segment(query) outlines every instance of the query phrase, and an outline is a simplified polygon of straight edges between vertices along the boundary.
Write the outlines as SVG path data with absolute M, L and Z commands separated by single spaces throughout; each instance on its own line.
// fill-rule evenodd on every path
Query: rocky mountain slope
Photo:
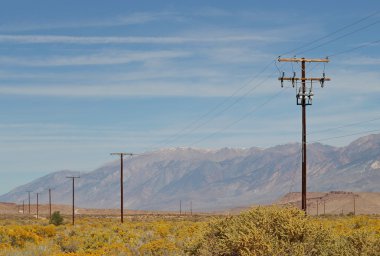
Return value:
M 124 191 L 125 207 L 132 209 L 161 210 L 177 210 L 181 199 L 183 210 L 189 209 L 191 201 L 194 209 L 203 211 L 216 210 L 262 203 L 268 203 L 287 193 L 300 190 L 300 144 L 294 143 L 263 149 L 256 148 L 244 149 L 237 149 L 225 148 L 218 150 L 206 150 L 187 148 L 164 149 L 126 159 L 124 165 Z M 317 143 L 308 145 L 308 191 L 327 191 L 338 190 L 371 192 L 380 190 L 380 134 L 361 137 L 345 147 L 333 147 Z M 81 174 L 81 178 L 76 181 L 76 204 L 82 207 L 105 208 L 115 208 L 119 207 L 120 194 L 119 183 L 120 172 L 119 161 L 113 161 L 91 172 Z M 69 171 L 59 171 L 40 178 L 22 186 L 16 188 L 0 197 L 0 201 L 9 202 L 19 202 L 27 199 L 27 190 L 42 191 L 48 187 L 54 188 L 53 199 L 55 203 L 66 204 L 71 204 L 71 181 L 65 178 L 75 173 Z M 46 191 L 40 200 L 48 200 Z

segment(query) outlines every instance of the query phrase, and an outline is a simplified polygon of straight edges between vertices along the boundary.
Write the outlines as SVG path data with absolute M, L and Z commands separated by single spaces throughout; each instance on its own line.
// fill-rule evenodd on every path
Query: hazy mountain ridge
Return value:
M 124 179 L 125 207 L 133 209 L 144 209 L 171 210 L 178 209 L 180 199 L 183 204 L 183 209 L 188 208 L 191 200 L 195 210 L 215 210 L 258 203 L 266 203 L 274 200 L 280 196 L 292 191 L 299 191 L 300 185 L 300 169 L 301 151 L 300 144 L 292 143 L 264 149 L 255 148 L 245 149 L 224 148 L 217 150 L 210 150 L 186 148 L 164 149 L 125 159 Z M 313 191 L 347 190 L 354 191 L 380 191 L 380 134 L 361 137 L 347 146 L 338 148 L 317 143 L 308 145 L 308 190 Z M 120 162 L 116 160 L 91 172 L 82 174 L 80 179 L 76 180 L 76 205 L 83 207 L 110 208 L 119 207 L 120 189 Z M 28 189 L 38 192 L 49 187 L 54 188 L 53 199 L 56 203 L 71 203 L 71 182 L 64 177 L 78 173 L 67 171 L 60 171 L 45 176 L 19 187 L 0 197 L 0 201 L 19 202 L 26 199 Z

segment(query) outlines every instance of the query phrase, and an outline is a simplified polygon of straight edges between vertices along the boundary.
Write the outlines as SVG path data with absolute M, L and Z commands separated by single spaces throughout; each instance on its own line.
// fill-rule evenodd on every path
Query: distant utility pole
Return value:
M 79 176 L 69 176 L 65 178 L 69 178 L 72 179 L 72 225 L 76 224 L 75 223 L 75 202 L 74 204 L 75 200 L 75 191 L 74 187 L 75 179 L 80 178 Z
M 302 105 L 302 210 L 307 214 L 306 197 L 306 171 L 307 166 L 306 155 L 306 105 L 312 105 L 312 97 L 314 96 L 312 86 L 313 81 L 320 82 L 322 88 L 325 81 L 330 81 L 330 78 L 326 78 L 323 72 L 323 77 L 319 78 L 306 78 L 306 63 L 319 62 L 325 63 L 329 62 L 329 59 L 315 59 L 297 58 L 293 58 L 278 58 L 278 62 L 301 62 L 301 68 L 302 78 L 296 77 L 296 72 L 294 72 L 292 77 L 284 77 L 284 71 L 282 77 L 278 78 L 281 82 L 282 87 L 283 85 L 283 81 L 291 81 L 294 88 L 295 84 L 296 86 L 297 81 L 301 81 L 302 86 L 299 89 L 296 96 L 297 98 L 297 105 Z M 310 86 L 308 89 L 305 82 L 310 81 Z
M 49 193 L 49 219 L 51 219 L 52 212 L 51 203 L 51 188 L 48 189 Z
M 37 212 L 36 216 L 37 214 L 37 218 L 38 220 L 39 212 L 39 193 L 36 193 L 37 197 L 36 212 Z
M 190 201 L 190 214 L 191 216 L 193 212 L 192 211 L 192 201 Z
M 182 201 L 180 200 L 179 210 L 179 214 L 182 215 Z
M 135 154 L 131 153 L 111 153 L 111 155 L 119 155 L 120 157 L 120 191 L 121 195 L 120 197 L 121 219 L 121 223 L 123 223 L 123 217 L 124 213 L 123 198 L 123 164 L 124 156 L 129 155 L 127 156 L 132 156 Z
M 319 216 L 319 207 L 318 209 L 319 205 L 319 200 L 317 200 L 317 207 L 316 208 L 317 212 L 317 216 Z
M 28 213 L 30 216 L 30 207 L 31 209 L 30 200 L 30 193 L 33 191 L 27 191 L 28 195 Z
M 22 207 L 23 211 L 23 215 L 25 212 L 25 208 L 24 199 L 23 201 L 23 209 Z

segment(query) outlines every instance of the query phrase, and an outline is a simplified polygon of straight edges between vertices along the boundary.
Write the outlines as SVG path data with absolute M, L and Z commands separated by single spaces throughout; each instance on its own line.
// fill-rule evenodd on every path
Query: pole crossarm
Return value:
M 301 78 L 285 77 L 279 77 L 278 80 L 283 81 L 320 81 L 322 80 L 327 81 L 331 81 L 331 79 L 329 78 Z
M 118 155 L 127 156 L 125 155 L 129 156 L 132 156 L 136 154 L 130 153 L 121 152 L 119 153 L 110 153 L 110 155 Z
M 326 63 L 330 61 L 328 58 L 322 59 L 316 59 L 300 58 L 278 58 L 278 61 L 281 62 L 324 62 Z

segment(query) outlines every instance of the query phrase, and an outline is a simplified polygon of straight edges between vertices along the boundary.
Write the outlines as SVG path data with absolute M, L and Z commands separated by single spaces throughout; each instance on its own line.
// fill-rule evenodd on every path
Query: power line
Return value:
M 277 93 L 258 106 L 253 109 L 240 118 L 230 123 L 226 126 L 194 142 L 189 145 L 189 146 L 193 146 L 210 138 L 218 134 L 219 133 L 228 129 L 239 122 L 247 118 L 255 112 L 257 111 L 276 98 L 284 92 L 286 90 L 281 90 L 281 91 Z
M 378 117 L 373 119 L 361 121 L 344 125 L 339 126 L 325 129 L 309 133 L 308 132 L 308 136 L 310 134 L 323 133 L 329 131 L 343 128 L 348 127 L 354 126 L 357 125 L 371 122 L 375 121 L 380 120 L 380 117 Z
M 261 74 L 268 68 L 272 62 L 271 60 L 251 81 L 239 88 L 231 95 L 226 99 L 216 105 L 204 114 L 181 130 L 173 136 L 159 143 L 159 145 L 166 143 L 171 143 L 183 136 L 191 133 L 208 123 L 212 120 L 216 118 L 216 116 L 201 123 L 199 122 L 209 115 L 214 112 L 235 96 L 253 80 L 257 78 Z M 342 31 L 346 30 L 346 29 L 362 22 L 380 13 L 380 11 L 377 11 L 369 15 L 345 26 L 334 31 L 326 35 L 294 49 L 282 54 L 283 55 L 293 52 L 296 50 L 302 49 L 307 47 Z M 322 46 L 330 43 L 372 26 L 380 22 L 380 20 L 372 23 L 368 24 L 348 33 L 342 35 L 338 37 L 311 48 L 305 50 L 300 53 L 303 53 L 318 48 Z M 219 115 L 229 109 L 250 93 L 250 91 L 258 88 L 256 87 L 240 97 L 231 104 L 217 113 L 216 115 Z M 218 131 L 206 137 L 210 137 L 220 132 Z M 190 145 L 199 143 L 199 141 L 203 141 L 203 139 L 200 140 Z M 310 71 L 315 68 L 314 66 Z M 226 127 L 232 126 L 231 124 Z M 278 70 L 280 69 L 276 66 Z
M 376 129 L 374 130 L 369 130 L 361 132 L 354 133 L 343 135 L 331 137 L 321 139 L 312 141 L 311 140 L 308 144 L 324 141 L 335 139 L 347 137 L 358 135 L 370 133 L 375 132 L 379 132 L 380 130 L 380 129 Z
M 380 13 L 380 11 L 376 11 L 376 12 L 369 15 L 361 19 L 343 27 L 331 33 L 316 40 L 315 40 L 311 43 L 306 44 L 300 47 L 294 49 L 283 54 L 281 55 L 284 55 L 295 51 L 295 49 L 300 49 L 305 48 L 310 45 L 329 37 L 342 31 L 346 29 L 362 22 Z M 376 21 L 376 22 L 371 23 L 361 27 L 355 30 L 348 33 L 342 35 L 336 38 L 330 40 L 311 48 L 305 50 L 300 52 L 299 54 L 305 53 L 309 51 L 313 50 L 328 44 L 332 42 L 343 38 L 360 31 L 370 27 L 380 22 L 380 21 Z M 203 126 L 204 124 L 210 122 L 208 121 L 207 121 L 196 127 L 189 132 L 191 132 Z M 226 110 L 223 110 L 219 113 L 222 113 Z M 310 70 L 310 71 L 315 68 L 315 67 L 311 69 Z M 280 71 L 278 67 L 276 66 L 279 71 Z M 233 103 L 231 107 L 235 104 Z M 240 101 L 239 99 L 237 102 Z M 226 108 L 229 109 L 229 107 Z
M 329 37 L 342 31 L 346 30 L 346 29 L 356 25 L 380 13 L 380 11 L 377 11 L 356 21 L 340 28 L 326 35 L 311 41 L 293 49 L 286 52 L 280 55 L 281 56 L 296 52 L 296 50 L 302 49 L 321 41 L 324 39 Z
M 171 143 L 179 138 L 189 134 L 202 127 L 210 121 L 210 119 L 204 121 L 204 122 L 200 123 L 203 119 L 220 108 L 231 99 L 237 95 L 241 91 L 249 85 L 268 69 L 273 63 L 272 59 L 271 61 L 252 78 L 242 86 L 236 90 L 228 97 L 222 101 L 217 104 L 194 121 L 191 122 L 178 132 L 172 136 L 170 136 L 157 144 L 154 148 L 155 148 L 159 145 Z M 261 82 L 236 99 L 226 107 L 216 113 L 216 115 L 211 120 L 215 119 L 217 116 L 226 111 L 235 105 L 245 97 L 262 85 L 263 83 Z
M 367 47 L 372 46 L 372 45 L 380 43 L 380 40 L 374 40 L 376 41 L 368 42 L 359 46 L 353 47 L 346 50 L 341 51 L 333 54 L 328 55 L 328 57 L 333 57 L 344 54 L 350 52 Z
M 249 91 L 241 97 L 238 98 L 230 104 L 218 112 L 211 118 L 202 123 L 194 128 L 195 129 L 190 130 L 188 134 L 189 134 L 202 127 L 208 123 L 213 120 L 217 117 L 231 108 L 239 102 L 246 96 L 254 90 L 263 85 L 265 81 L 272 77 L 272 74 L 259 83 Z
M 299 55 L 306 53 L 321 47 L 328 44 L 346 37 L 361 31 L 377 24 L 380 23 L 380 20 L 377 21 L 372 23 L 371 23 L 365 26 L 359 28 L 353 31 L 347 33 L 340 36 L 327 41 L 318 45 L 305 50 L 297 53 Z

